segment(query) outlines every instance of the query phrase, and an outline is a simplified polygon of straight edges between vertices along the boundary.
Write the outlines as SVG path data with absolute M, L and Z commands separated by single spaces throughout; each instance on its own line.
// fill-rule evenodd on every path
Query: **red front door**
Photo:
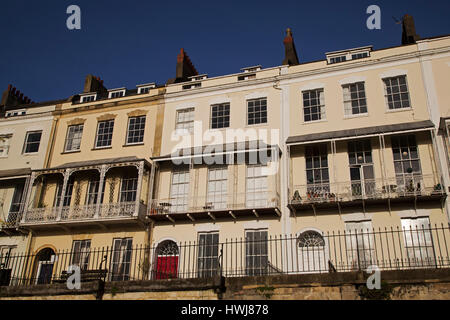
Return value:
M 157 265 L 155 277 L 157 279 L 164 279 L 177 278 L 178 264 L 178 256 L 158 256 L 157 259 Z

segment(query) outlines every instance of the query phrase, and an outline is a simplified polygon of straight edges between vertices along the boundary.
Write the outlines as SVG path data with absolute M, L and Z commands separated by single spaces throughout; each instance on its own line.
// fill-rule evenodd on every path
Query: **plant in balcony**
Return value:
M 410 167 L 407 168 L 407 173 L 412 173 L 413 171 L 414 170 Z
M 293 199 L 293 202 L 300 202 L 302 200 L 298 190 L 297 189 L 294 193 L 293 197 L 292 201 Z

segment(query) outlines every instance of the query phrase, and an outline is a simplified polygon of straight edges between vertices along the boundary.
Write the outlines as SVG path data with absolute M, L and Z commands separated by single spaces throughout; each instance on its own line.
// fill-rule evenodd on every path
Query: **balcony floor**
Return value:
M 363 207 L 384 205 L 389 206 L 389 201 L 391 205 L 398 204 L 419 204 L 443 201 L 446 197 L 446 193 L 433 193 L 435 194 L 421 195 L 407 195 L 394 197 L 359 199 L 346 200 L 318 201 L 291 201 L 288 206 L 291 211 L 291 213 L 296 212 L 308 211 L 316 209 L 334 209 L 339 210 L 339 208 Z
M 242 209 L 232 210 L 228 209 L 209 211 L 199 211 L 190 213 L 190 212 L 165 213 L 151 214 L 147 216 L 155 222 L 159 222 L 163 221 L 175 223 L 175 222 L 198 221 L 203 221 L 201 222 L 210 221 L 214 221 L 219 219 L 224 220 L 244 218 L 253 217 L 255 218 L 260 217 L 279 217 L 281 211 L 277 208 L 259 208 L 251 209 Z M 231 211 L 233 215 L 230 214 L 230 210 Z

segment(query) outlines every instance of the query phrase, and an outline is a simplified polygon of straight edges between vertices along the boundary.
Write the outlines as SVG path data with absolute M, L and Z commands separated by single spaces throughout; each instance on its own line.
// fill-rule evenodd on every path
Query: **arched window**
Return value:
M 178 247 L 176 243 L 173 241 L 169 240 L 165 240 L 159 244 L 157 248 L 157 252 L 158 256 L 163 255 L 178 255 L 179 253 Z
M 156 249 L 156 257 L 155 268 L 153 277 L 156 279 L 161 279 L 178 278 L 178 268 L 179 250 L 178 246 L 174 241 L 170 240 L 165 240 L 158 245 Z
M 325 246 L 325 242 L 322 236 L 318 232 L 311 230 L 302 233 L 298 238 L 298 246 L 301 248 L 306 248 L 323 247 Z
M 326 251 L 325 249 L 326 245 L 325 241 L 323 237 L 319 232 L 312 230 L 308 230 L 300 234 L 297 239 L 298 253 L 299 271 L 302 273 L 327 272 L 326 257 Z

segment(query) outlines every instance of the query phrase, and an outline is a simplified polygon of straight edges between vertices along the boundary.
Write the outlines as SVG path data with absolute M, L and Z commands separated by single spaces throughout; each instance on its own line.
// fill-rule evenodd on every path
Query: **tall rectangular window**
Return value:
M 18 217 L 22 203 L 23 199 L 24 183 L 19 183 L 21 184 L 16 185 L 11 203 L 11 204 L 7 220 L 8 223 L 15 223 Z
M 187 211 L 188 205 L 189 189 L 189 185 L 190 175 L 188 170 L 184 171 L 176 171 L 172 173 L 172 177 L 170 195 L 170 200 L 171 212 L 183 212 Z
M 344 100 L 344 111 L 346 116 L 352 115 L 363 114 L 367 113 L 367 107 L 365 91 L 365 86 L 364 82 L 359 82 L 357 83 L 349 84 L 343 86 Z
M 9 152 L 10 144 L 12 136 L 13 135 L 0 135 L 0 157 L 7 157 Z
M 113 250 L 112 255 L 111 268 L 110 273 L 111 281 L 125 281 L 130 280 L 130 272 L 132 253 L 132 238 L 123 238 L 119 239 L 113 239 Z
M 373 235 L 372 222 L 370 221 L 359 221 L 355 222 L 345 222 L 346 230 L 346 246 L 348 261 L 349 262 L 348 271 L 355 270 L 364 270 L 366 269 L 375 262 L 375 256 Z
M 29 153 L 37 153 L 39 150 L 40 142 L 42 134 L 42 131 L 35 131 L 31 132 L 27 132 L 25 140 L 24 151 L 22 152 L 26 154 Z
M 211 129 L 226 128 L 228 128 L 230 124 L 230 104 L 228 103 L 223 104 L 212 105 L 211 108 Z
M 408 267 L 432 267 L 436 265 L 430 221 L 428 217 L 421 217 L 419 218 L 407 218 L 401 219 L 403 232 L 404 232 L 404 238 L 407 255 Z
M 322 89 L 316 89 L 314 90 L 305 91 L 301 94 L 303 94 L 303 105 L 304 121 L 306 122 L 315 121 L 319 120 L 326 119 L 325 113 L 324 90 Z
M 80 267 L 81 270 L 87 270 L 89 265 L 89 260 L 91 244 L 91 240 L 77 240 L 73 242 L 72 250 L 71 265 L 75 265 Z
M 327 145 L 323 144 L 319 144 L 321 145 L 307 146 L 305 150 L 306 164 L 307 190 L 309 197 L 325 197 L 329 190 L 329 182 L 328 159 Z
M 141 116 L 137 117 L 130 117 L 129 120 L 128 125 L 127 140 L 127 144 L 131 144 L 142 143 L 144 140 L 145 125 L 146 121 L 146 116 Z
M 248 125 L 259 124 L 267 123 L 267 99 L 265 98 L 259 98 L 261 99 L 256 99 L 248 100 L 247 103 L 247 123 Z
M 397 186 L 397 192 L 404 193 L 413 194 L 421 191 L 422 185 L 422 174 L 420 160 L 415 135 L 403 135 L 401 136 L 397 136 L 391 137 L 392 148 L 394 159 L 394 164 Z
M 99 180 L 95 180 L 93 181 L 89 181 L 88 190 L 86 197 L 86 204 L 88 205 L 92 205 L 97 203 L 99 187 Z M 101 195 L 101 199 L 100 203 L 103 203 L 104 193 L 106 184 L 105 180 L 103 184 L 103 189 Z
M 68 182 L 66 187 L 66 191 L 64 196 L 63 199 L 63 206 L 70 206 L 71 202 L 74 184 L 74 180 L 72 176 Z M 55 201 L 55 206 L 59 206 L 62 192 L 63 184 L 61 181 L 57 186 L 56 196 Z
M 184 129 L 188 131 L 190 133 L 192 133 L 194 129 L 194 113 L 195 109 L 193 108 L 188 108 L 180 110 L 177 111 L 176 120 L 176 124 L 175 128 L 176 130 L 180 130 Z
M 125 179 L 122 179 L 121 189 L 120 194 L 120 202 L 132 202 L 136 201 L 138 178 L 129 178 Z
M 259 276 L 267 274 L 268 270 L 268 230 L 247 230 L 245 234 L 246 244 L 246 275 L 251 276 Z
M 264 171 L 265 165 L 247 165 L 246 186 L 246 204 L 247 208 L 263 208 L 267 207 L 268 203 L 268 180 L 267 175 Z
M 68 127 L 67 136 L 66 135 L 65 151 L 67 152 L 80 150 L 82 136 L 84 124 L 79 124 L 81 125 L 73 125 Z
M 98 124 L 97 134 L 96 141 L 96 148 L 108 147 L 111 146 L 113 133 L 114 125 L 114 120 L 108 120 L 106 121 L 100 121 Z
M 399 76 L 397 77 L 387 78 L 383 79 L 385 90 L 386 103 L 387 103 L 389 110 L 392 110 L 406 108 L 411 108 L 408 89 L 406 78 L 406 76 Z
M 213 277 L 219 274 L 219 232 L 212 232 L 208 233 L 199 233 L 198 262 L 198 277 Z
M 376 192 L 375 188 L 374 171 L 370 140 L 360 140 L 358 141 L 352 141 L 348 142 L 348 151 L 350 172 L 352 193 L 353 196 L 368 196 L 372 195 Z
M 227 174 L 228 168 L 226 166 L 222 167 L 210 168 L 208 171 L 208 190 L 207 203 L 205 208 L 209 209 L 222 209 L 226 208 L 227 204 L 227 187 L 228 179 Z

